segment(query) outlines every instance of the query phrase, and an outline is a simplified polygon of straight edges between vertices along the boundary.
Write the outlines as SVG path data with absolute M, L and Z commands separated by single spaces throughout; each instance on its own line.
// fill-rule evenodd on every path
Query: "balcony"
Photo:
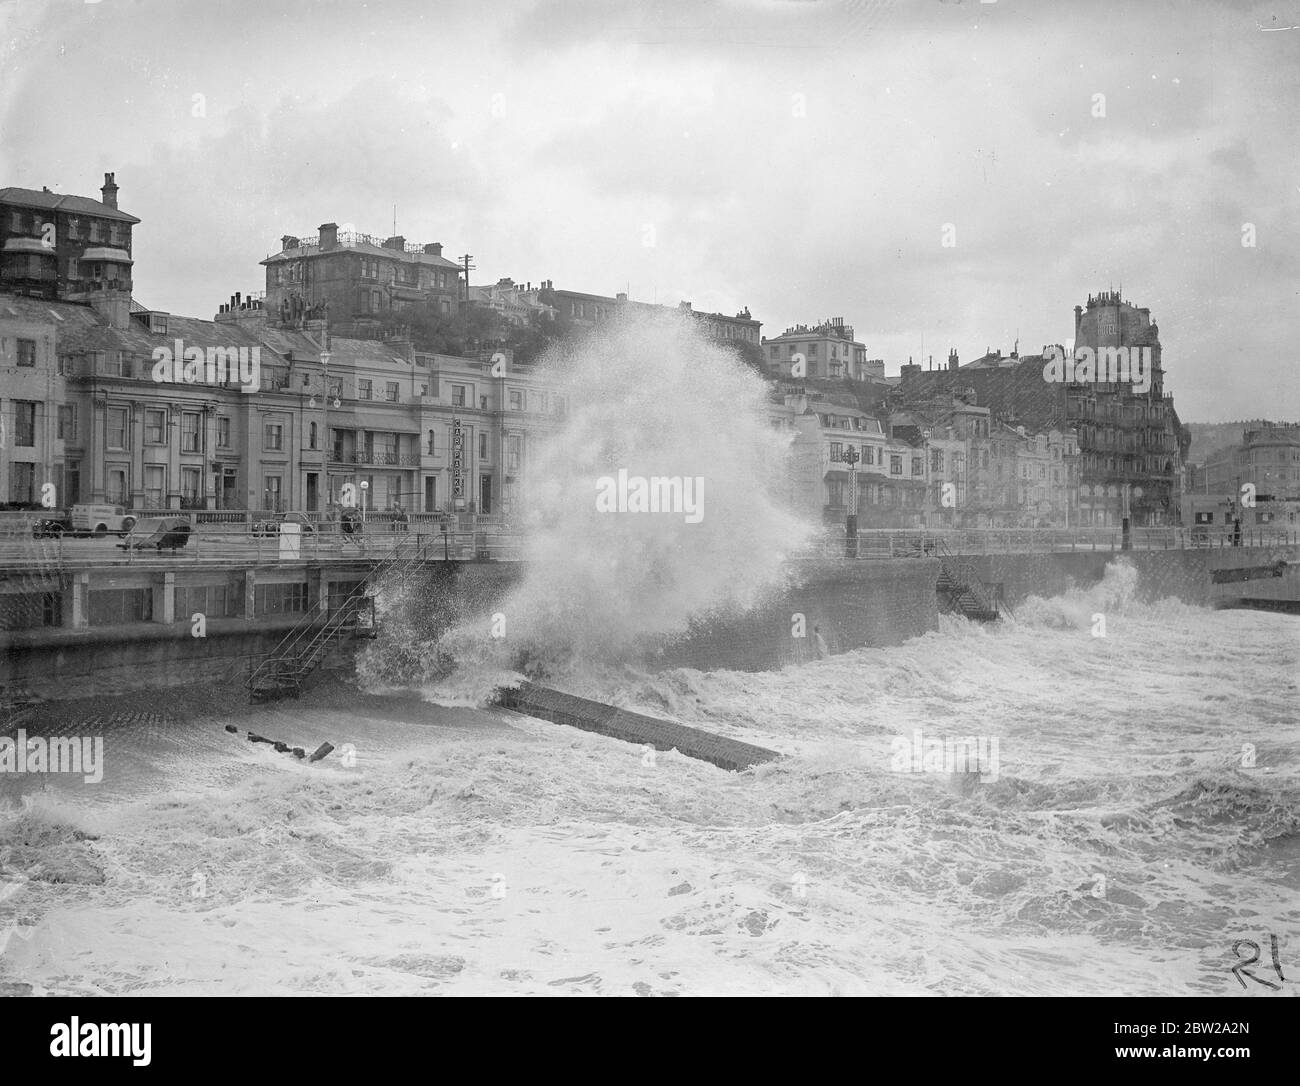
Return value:
M 373 466 L 386 466 L 419 467 L 421 463 L 421 456 L 417 453 L 401 453 L 383 450 L 348 452 L 336 448 L 329 453 L 330 464 Z

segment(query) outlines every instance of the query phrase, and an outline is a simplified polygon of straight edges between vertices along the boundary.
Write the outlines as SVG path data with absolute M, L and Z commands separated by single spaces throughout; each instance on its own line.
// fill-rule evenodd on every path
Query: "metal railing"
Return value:
M 314 606 L 304 613 L 296 625 L 257 666 L 251 665 L 247 685 L 255 694 L 263 687 L 269 688 L 281 685 L 285 670 L 292 671 L 300 682 L 304 668 L 310 670 L 318 661 L 322 645 L 327 648 L 336 632 L 349 622 L 354 622 L 360 608 L 390 573 L 396 573 L 403 581 L 414 570 L 424 567 L 430 559 L 432 537 L 403 537 L 394 542 L 360 582 L 344 597 L 332 597 L 323 592 Z
M 1054 529 L 941 529 L 919 528 L 858 529 L 858 558 L 934 557 L 940 543 L 953 555 L 1077 552 L 1124 552 L 1125 546 L 1121 528 Z M 1136 551 L 1218 548 L 1250 548 L 1300 545 L 1300 528 L 1243 527 L 1235 542 L 1231 530 L 1200 531 L 1183 527 L 1131 528 L 1128 550 Z M 842 527 L 823 530 L 793 558 L 845 558 L 847 539 Z
M 492 518 L 465 517 L 464 526 L 433 514 L 412 514 L 406 522 L 391 513 L 369 515 L 355 533 L 343 533 L 337 524 L 316 520 L 314 531 L 299 533 L 296 549 L 291 546 L 282 549 L 279 533 L 253 534 L 245 522 L 213 522 L 196 525 L 184 545 L 174 550 L 122 548 L 126 539 L 113 532 L 102 538 L 71 537 L 33 538 L 28 525 L 23 532 L 0 537 L 0 568 L 118 567 L 163 561 L 171 565 L 268 565 L 284 561 L 329 562 L 381 561 L 394 547 L 425 546 L 430 561 L 517 561 L 522 555 L 522 537 Z M 446 522 L 448 531 L 439 530 Z

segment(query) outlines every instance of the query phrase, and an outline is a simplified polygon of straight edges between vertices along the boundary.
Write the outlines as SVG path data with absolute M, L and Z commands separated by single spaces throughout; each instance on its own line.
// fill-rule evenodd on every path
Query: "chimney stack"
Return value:
M 398 252 L 404 252 L 406 240 L 404 236 L 394 236 L 384 240 L 383 247 L 394 250 Z
M 442 254 L 442 243 L 429 243 L 424 246 L 424 250 L 425 254 L 440 257 Z
M 105 182 L 101 189 L 103 204 L 114 209 L 118 208 L 117 199 L 118 187 L 115 182 L 113 172 L 105 172 Z
M 332 250 L 338 248 L 338 225 L 332 222 L 319 225 L 319 245 L 322 252 Z
M 290 235 L 285 235 L 281 237 L 282 251 L 298 247 L 300 242 L 298 237 Z

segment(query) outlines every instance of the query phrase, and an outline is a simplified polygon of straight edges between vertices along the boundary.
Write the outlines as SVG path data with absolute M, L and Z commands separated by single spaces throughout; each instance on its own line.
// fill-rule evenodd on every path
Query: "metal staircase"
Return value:
M 947 604 L 947 609 L 961 614 L 966 618 L 982 622 L 997 621 L 1003 613 L 1011 614 L 1009 607 L 1000 599 L 1000 592 L 982 581 L 971 566 L 952 553 L 944 541 L 938 541 L 936 555 L 941 563 L 936 585 L 940 600 Z
M 381 581 L 391 578 L 403 586 L 412 574 L 424 568 L 431 555 L 432 538 L 416 536 L 398 539 L 347 596 L 331 600 L 325 594 L 302 618 L 270 653 L 249 658 L 249 673 L 246 683 L 253 701 L 266 701 L 301 694 L 304 682 L 332 650 L 356 637 L 374 638 L 377 634 L 374 612 L 374 597 Z

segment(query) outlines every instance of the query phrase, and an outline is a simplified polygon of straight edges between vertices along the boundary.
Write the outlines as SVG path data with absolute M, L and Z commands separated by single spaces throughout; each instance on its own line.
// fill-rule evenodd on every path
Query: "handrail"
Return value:
M 335 605 L 331 609 L 329 593 L 323 593 L 316 603 L 285 636 L 266 658 L 249 676 L 248 684 L 251 689 L 271 666 L 277 667 L 282 660 L 293 655 L 301 656 L 303 651 L 310 652 L 315 641 L 322 633 L 336 629 L 356 610 L 356 604 L 368 595 L 370 588 L 402 562 L 412 566 L 425 560 L 428 545 L 424 537 L 418 535 L 414 537 L 404 536 L 395 541 L 392 548 L 341 601 L 335 598 Z M 414 553 L 403 555 L 404 544 L 415 542 Z M 299 648 L 300 643 L 309 634 L 313 635 L 305 650 Z M 328 617 L 323 625 L 317 626 L 321 613 L 326 613 Z

